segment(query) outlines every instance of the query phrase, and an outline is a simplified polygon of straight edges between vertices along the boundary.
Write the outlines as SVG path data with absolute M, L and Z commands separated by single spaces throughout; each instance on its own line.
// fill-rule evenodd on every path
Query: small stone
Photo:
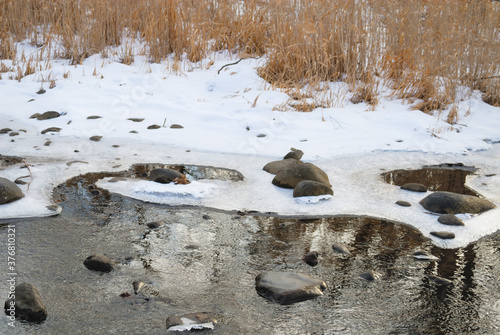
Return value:
M 102 138 L 102 136 L 101 136 L 95 135 L 97 136 L 93 136 L 89 138 L 92 142 L 93 141 L 97 142 L 101 140 Z
M 12 129 L 8 128 L 3 128 L 1 129 L 0 130 L 0 134 L 6 134 L 12 131 Z
M 52 142 L 49 140 L 48 142 L 47 140 L 44 144 L 44 146 L 50 146 Z
M 179 171 L 170 169 L 165 169 L 157 168 L 159 169 L 154 169 L 150 172 L 149 179 L 151 181 L 157 182 L 159 183 L 166 184 L 171 182 L 175 180 L 175 179 L 183 176 Z
M 14 132 L 14 131 L 10 133 L 9 136 L 13 137 L 14 136 L 18 136 L 19 134 L 19 132 Z
M 415 259 L 428 261 L 433 260 L 438 260 L 438 257 L 432 255 L 428 255 L 427 253 L 421 251 L 418 251 L 414 252 L 413 256 Z
M 465 223 L 460 219 L 455 216 L 456 215 L 450 214 L 446 214 L 439 216 L 438 221 L 443 224 L 447 225 L 458 226 L 465 226 Z
M 299 160 L 302 158 L 304 153 L 300 150 L 293 148 L 291 148 L 291 151 L 286 155 L 285 155 L 284 159 L 290 159 L 288 158 Z
M 258 134 L 257 137 L 260 138 L 266 137 L 266 134 Z
M 307 264 L 314 267 L 315 266 L 318 264 L 318 259 L 319 253 L 316 251 L 312 251 L 308 253 L 303 257 L 303 261 Z
M 360 278 L 370 282 L 380 278 L 381 276 L 381 274 L 376 272 L 372 270 L 371 271 L 365 272 L 360 274 L 359 276 Z
M 137 134 L 138 132 L 134 130 L 130 130 L 132 131 L 129 131 L 129 133 Z
M 115 145 L 117 144 L 111 146 L 114 148 L 117 148 L 121 146 L 119 145 Z
M 397 203 L 396 204 L 400 206 L 406 207 L 410 207 L 411 205 L 412 204 L 406 201 L 400 200 L 399 200 L 395 202 Z
M 208 215 L 204 215 L 201 217 L 205 220 L 209 220 L 212 218 Z
M 427 278 L 431 281 L 439 285 L 446 285 L 444 286 L 450 285 L 453 283 L 450 279 L 449 281 L 448 279 L 433 275 L 426 275 L 426 279 Z
M 34 114 L 33 114 L 28 118 L 33 119 L 38 118 L 41 114 L 40 113 L 36 113 Z
M 15 286 L 15 296 L 13 293 L 13 298 L 6 300 L 4 306 L 5 312 L 8 316 L 12 316 L 30 322 L 40 322 L 45 320 L 48 314 L 47 310 L 42 301 L 40 293 L 36 287 L 29 283 L 23 283 Z
M 41 131 L 41 134 L 45 134 L 49 132 L 59 132 L 63 129 L 56 127 L 50 127 L 46 129 Z
M 41 94 L 47 93 L 46 92 L 46 90 L 42 88 L 41 88 L 35 93 L 40 95 Z
M 407 190 L 415 192 L 427 192 L 427 188 L 425 185 L 418 183 L 408 183 L 401 186 L 401 189 Z
M 96 115 L 91 115 L 93 116 L 89 116 L 86 118 L 90 120 L 95 119 L 99 119 L 103 117 Z
M 172 129 L 183 129 L 184 127 L 182 125 L 178 124 L 173 124 L 169 127 Z
M 114 265 L 114 261 L 113 261 L 109 258 L 106 256 L 98 254 L 95 254 L 90 256 L 84 261 L 84 265 L 90 270 L 98 271 L 103 272 L 109 272 L 113 270 Z
M 38 121 L 39 120 L 46 120 L 56 118 L 60 116 L 61 115 L 59 112 L 55 111 L 48 111 L 41 114 L 36 117 Z
M 25 177 L 21 177 L 17 178 L 14 182 L 14 183 L 20 185 L 24 185 L 28 183 L 20 178 L 24 178 Z
M 349 255 L 351 255 L 351 253 L 345 245 L 337 243 L 336 243 L 332 245 L 333 252 L 334 251 L 338 253 Z
M 455 234 L 453 232 L 441 231 L 431 231 L 430 234 L 439 238 L 444 239 L 453 239 L 455 238 Z
M 161 126 L 156 124 L 154 124 L 149 126 L 148 125 L 147 129 L 157 129 L 161 128 Z
M 129 120 L 133 122 L 140 122 L 144 121 L 144 118 L 130 118 L 126 119 Z
M 153 229 L 157 229 L 161 227 L 164 223 L 163 221 L 153 221 L 155 222 L 150 222 L 146 224 L 148 228 Z

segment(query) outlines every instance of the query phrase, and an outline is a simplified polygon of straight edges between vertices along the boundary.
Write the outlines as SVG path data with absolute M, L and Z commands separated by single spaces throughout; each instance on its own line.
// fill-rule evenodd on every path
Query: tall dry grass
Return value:
M 134 50 L 122 45 L 119 57 L 124 64 L 133 63 L 134 52 L 146 55 L 151 62 L 159 62 L 169 57 L 197 62 L 209 56 L 211 52 L 225 50 L 239 57 L 266 55 L 264 64 L 258 69 L 259 74 L 272 85 L 289 89 L 308 87 L 316 90 L 320 82 L 345 81 L 351 86 L 352 101 L 376 105 L 381 85 L 391 87 L 394 97 L 403 99 L 425 112 L 445 108 L 457 99 L 456 93 L 459 85 L 482 91 L 486 102 L 500 107 L 500 5 L 489 0 L 417 0 L 409 1 L 387 0 L 207 0 L 23 0 L 23 1 L 0 1 L 0 59 L 14 59 L 16 52 L 15 42 L 28 39 L 34 45 L 57 51 L 55 56 L 70 59 L 73 64 L 81 63 L 86 57 L 101 52 L 104 56 L 109 46 L 120 46 L 125 35 L 142 43 L 144 50 Z

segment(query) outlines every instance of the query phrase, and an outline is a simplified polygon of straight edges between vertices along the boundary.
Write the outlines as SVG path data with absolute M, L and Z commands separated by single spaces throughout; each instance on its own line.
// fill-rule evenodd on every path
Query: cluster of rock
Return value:
M 318 167 L 311 163 L 305 163 L 300 160 L 303 155 L 302 151 L 291 147 L 291 151 L 281 160 L 271 162 L 262 167 L 265 171 L 275 175 L 272 181 L 273 184 L 279 187 L 293 189 L 293 197 L 299 197 L 312 196 L 333 195 L 332 186 L 326 173 Z

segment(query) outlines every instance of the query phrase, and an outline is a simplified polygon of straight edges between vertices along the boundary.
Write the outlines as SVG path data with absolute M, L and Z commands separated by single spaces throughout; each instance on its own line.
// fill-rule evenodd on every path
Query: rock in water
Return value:
M 109 272 L 113 270 L 114 265 L 114 261 L 109 258 L 106 256 L 98 254 L 95 254 L 90 256 L 84 261 L 84 265 L 90 270 L 98 271 L 103 272 Z
M 347 255 L 351 255 L 351 253 L 345 245 L 337 243 L 336 243 L 332 245 L 333 252 L 334 250 L 335 252 Z
M 453 283 L 450 279 L 449 281 L 448 279 L 433 275 L 426 275 L 426 276 L 429 280 L 439 285 L 450 285 Z
M 320 279 L 314 278 L 302 273 L 280 272 L 266 272 L 257 276 L 255 280 L 255 284 L 258 294 L 265 298 L 281 304 L 290 304 L 314 298 L 323 295 L 323 292 L 326 288 L 326 283 Z
M 316 251 L 312 251 L 308 253 L 303 257 L 303 261 L 307 264 L 314 267 L 315 266 L 318 264 L 318 259 L 319 253 Z
M 333 195 L 333 190 L 329 187 L 319 182 L 309 180 L 305 180 L 298 183 L 295 187 L 293 193 L 293 197 L 315 196 L 326 195 Z
M 486 199 L 473 196 L 460 194 L 449 192 L 434 192 L 420 201 L 420 204 L 426 209 L 433 212 L 443 214 L 456 214 L 465 213 L 478 214 L 487 211 L 496 207 L 495 205 Z
M 176 331 L 212 329 L 217 322 L 217 320 L 212 313 L 204 312 L 200 312 L 196 313 L 185 314 L 180 316 L 169 316 L 166 320 L 166 326 L 168 330 L 172 331 Z
M 0 204 L 4 204 L 12 202 L 21 198 L 25 196 L 24 195 L 20 188 L 13 182 L 5 178 L 0 177 Z
M 47 310 L 42 301 L 40 293 L 36 287 L 29 283 L 23 283 L 15 287 L 15 298 L 6 300 L 4 306 L 6 314 L 10 317 L 15 317 L 32 322 L 39 322 L 44 321 L 47 317 Z
M 309 180 L 318 182 L 323 184 L 331 188 L 332 186 L 329 181 L 327 174 L 322 170 L 316 166 L 310 163 L 304 163 L 295 165 L 288 169 L 282 171 L 277 174 L 274 178 L 272 182 L 276 186 L 284 188 L 294 188 L 300 182 L 304 180 Z
M 408 183 L 401 186 L 401 189 L 407 190 L 415 192 L 427 192 L 427 188 L 425 185 L 418 183 Z
M 176 170 L 171 169 L 167 169 L 157 168 L 159 169 L 155 169 L 151 170 L 149 177 L 150 181 L 153 181 L 159 183 L 166 184 L 171 182 L 177 178 L 182 177 L 182 173 Z

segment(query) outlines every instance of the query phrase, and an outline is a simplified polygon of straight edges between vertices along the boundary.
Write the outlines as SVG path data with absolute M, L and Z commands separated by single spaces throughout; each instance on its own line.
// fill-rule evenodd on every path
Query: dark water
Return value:
M 352 217 L 296 219 L 265 216 L 241 215 L 207 209 L 179 208 L 147 204 L 97 190 L 88 178 L 75 180 L 57 192 L 63 199 L 63 213 L 57 217 L 7 221 L 0 227 L 1 259 L 6 259 L 7 222 L 16 225 L 18 283 L 30 282 L 39 289 L 49 314 L 47 320 L 40 324 L 30 324 L 17 321 L 14 329 L 7 326 L 7 317 L 0 324 L 1 334 L 166 334 L 165 320 L 168 316 L 203 311 L 215 312 L 219 321 L 214 330 L 200 333 L 234 334 L 500 334 L 500 236 L 496 235 L 459 249 L 441 249 L 434 246 L 415 229 L 401 224 L 367 218 Z M 266 300 L 257 294 L 254 287 L 255 276 L 266 270 L 303 272 L 324 280 L 328 287 L 321 297 L 291 305 L 282 306 Z M 102 274 L 88 270 L 83 266 L 84 258 L 95 253 L 102 253 L 120 262 L 111 273 Z M 132 281 L 145 281 L 155 294 L 133 296 Z M 312 249 L 321 253 L 317 267 L 309 267 L 300 258 Z M 426 278 L 429 273 L 452 280 L 452 285 L 440 286 Z M 436 261 L 418 261 L 412 256 L 415 251 L 424 251 L 437 257 Z M 359 278 L 360 273 L 373 270 L 382 276 L 370 283 Z M 350 256 L 333 253 L 333 243 L 342 243 L 351 250 Z M 162 220 L 164 224 L 157 230 L 149 230 L 145 223 Z M 7 290 L 6 278 L 0 281 L 0 291 L 5 298 Z M 130 292 L 133 297 L 121 298 L 120 293 Z

